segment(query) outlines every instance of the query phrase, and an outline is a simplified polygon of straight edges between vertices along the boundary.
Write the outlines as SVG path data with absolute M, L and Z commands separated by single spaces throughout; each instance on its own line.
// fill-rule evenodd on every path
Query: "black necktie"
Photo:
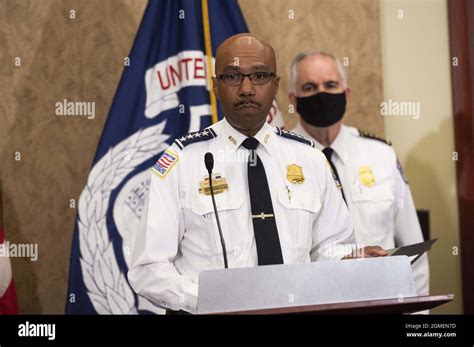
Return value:
M 338 181 L 341 186 L 341 193 L 343 198 L 347 206 L 347 204 L 343 190 L 342 183 L 340 179 L 336 168 L 334 164 L 331 159 L 332 155 L 334 151 L 331 147 L 328 147 L 324 148 L 322 152 L 323 152 L 327 159 Z
M 250 150 L 250 154 L 248 164 L 248 179 L 252 218 L 256 243 L 258 258 L 258 265 L 283 264 L 283 259 L 272 203 L 264 166 L 261 160 L 256 153 L 256 149 L 260 143 L 254 138 L 248 138 L 242 142 L 242 146 Z

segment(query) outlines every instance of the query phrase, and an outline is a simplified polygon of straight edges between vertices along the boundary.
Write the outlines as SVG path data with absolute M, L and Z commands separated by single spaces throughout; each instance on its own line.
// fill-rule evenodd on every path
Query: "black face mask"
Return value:
M 306 97 L 296 97 L 297 103 L 297 111 L 306 122 L 317 127 L 327 127 L 332 125 L 339 121 L 343 116 L 345 112 L 346 102 L 345 92 L 336 94 L 334 94 L 323 92 L 322 92 Z

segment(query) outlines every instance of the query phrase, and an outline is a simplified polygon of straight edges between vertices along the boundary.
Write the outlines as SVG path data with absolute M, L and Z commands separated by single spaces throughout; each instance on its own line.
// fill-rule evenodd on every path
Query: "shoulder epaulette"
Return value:
M 316 146 L 315 145 L 313 141 L 304 137 L 304 136 L 298 134 L 293 132 L 276 127 L 275 129 L 276 134 L 280 135 L 280 136 L 301 142 L 312 147 Z
M 199 131 L 189 133 L 179 138 L 175 139 L 175 143 L 177 144 L 180 149 L 182 149 L 186 146 L 193 143 L 209 140 L 218 136 L 212 128 L 206 128 L 206 129 Z
M 383 138 L 379 137 L 372 133 L 367 132 L 360 129 L 358 129 L 359 133 L 359 136 L 375 140 L 380 141 L 390 146 L 392 145 L 392 143 Z

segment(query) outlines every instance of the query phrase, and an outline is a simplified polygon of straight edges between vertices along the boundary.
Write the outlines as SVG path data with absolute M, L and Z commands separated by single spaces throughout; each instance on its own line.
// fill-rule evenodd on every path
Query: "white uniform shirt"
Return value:
M 423 238 L 410 190 L 402 175 L 401 168 L 397 168 L 397 160 L 395 152 L 391 146 L 381 141 L 360 136 L 359 131 L 355 128 L 342 125 L 340 132 L 330 147 L 334 150 L 331 159 L 338 172 L 348 207 L 351 214 L 358 246 L 378 245 L 386 249 L 422 242 Z M 413 264 L 414 279 L 418 295 L 429 295 L 429 270 L 427 254 L 425 254 Z M 298 124 L 292 131 L 314 141 L 317 149 L 323 150 L 324 146 L 314 139 Z
M 204 161 L 205 152 L 211 152 L 214 157 L 213 175 L 218 174 L 227 181 L 228 188 L 215 196 L 220 221 L 227 251 L 229 268 L 249 267 L 258 266 L 258 261 L 251 212 L 247 173 L 248 150 L 240 146 L 246 137 L 235 129 L 224 119 L 198 134 L 188 135 L 182 143 L 175 141 L 151 171 L 151 182 L 147 206 L 136 241 L 128 277 L 132 288 L 155 305 L 163 308 L 196 312 L 199 273 L 204 270 L 224 268 L 222 250 L 211 198 L 199 192 L 200 183 L 208 176 Z M 281 130 L 265 124 L 255 137 L 259 142 L 257 153 L 265 167 L 284 263 L 302 263 L 325 259 L 339 259 L 350 251 L 342 244 L 354 244 L 352 223 L 346 206 L 336 186 L 324 155 L 309 145 L 277 134 Z M 287 177 L 288 165 L 294 164 L 301 167 L 304 182 L 300 184 L 291 183 Z M 199 137 L 207 139 L 185 145 Z

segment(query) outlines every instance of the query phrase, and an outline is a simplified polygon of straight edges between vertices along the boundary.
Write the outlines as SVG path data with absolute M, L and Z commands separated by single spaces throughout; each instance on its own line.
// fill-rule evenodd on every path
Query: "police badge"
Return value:
M 359 176 L 360 182 L 364 185 L 368 187 L 371 187 L 375 185 L 375 178 L 371 169 L 369 166 L 361 166 L 359 169 Z
M 300 184 L 304 183 L 305 179 L 301 166 L 294 164 L 290 164 L 292 165 L 287 165 L 287 178 L 289 182 L 296 184 Z

